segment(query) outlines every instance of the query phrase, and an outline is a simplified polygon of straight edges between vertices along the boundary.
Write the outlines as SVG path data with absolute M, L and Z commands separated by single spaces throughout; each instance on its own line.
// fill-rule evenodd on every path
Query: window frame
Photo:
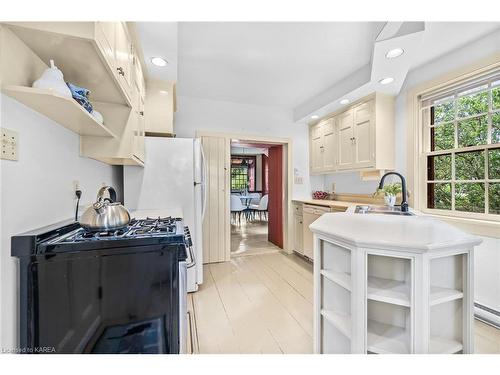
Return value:
M 451 214 L 455 213 L 462 217 L 465 212 L 467 217 L 474 217 L 498 221 L 500 214 L 489 214 L 489 185 L 493 183 L 500 183 L 500 179 L 489 178 L 489 149 L 500 149 L 500 143 L 492 143 L 493 124 L 492 120 L 495 115 L 500 115 L 500 107 L 493 109 L 493 90 L 500 89 L 500 69 L 497 75 L 484 80 L 480 80 L 469 87 L 460 86 L 441 95 L 445 99 L 437 100 L 429 100 L 428 105 L 423 105 L 420 98 L 421 126 L 423 145 L 423 154 L 426 162 L 420 167 L 426 170 L 425 186 L 427 202 L 425 207 L 426 211 L 441 213 L 443 211 Z M 456 184 L 471 184 L 477 183 L 484 185 L 484 212 L 474 212 L 456 210 Z M 467 152 L 482 152 L 484 160 L 484 175 L 482 179 L 457 179 L 456 172 L 456 156 Z M 486 143 L 481 145 L 465 146 L 459 146 L 459 126 L 461 122 L 486 116 L 487 123 L 486 136 Z M 483 93 L 488 93 L 487 111 L 463 117 L 458 116 L 459 108 L 458 103 L 461 97 L 467 97 L 462 93 L 475 88 L 479 89 L 467 95 L 475 95 Z M 451 184 L 451 205 L 449 209 L 429 208 L 429 188 L 430 184 Z M 450 155 L 451 161 L 450 179 L 429 179 L 429 158 L 443 155 Z M 453 147 L 448 149 L 432 150 L 433 135 L 431 130 L 440 126 L 448 126 L 453 124 Z M 435 123 L 433 115 L 436 106 L 447 103 L 454 103 L 453 120 Z
M 431 81 L 426 82 L 411 89 L 407 92 L 406 118 L 409 125 L 407 132 L 407 178 L 410 191 L 410 204 L 416 209 L 424 214 L 442 219 L 477 234 L 500 238 L 500 215 L 496 214 L 477 213 L 431 208 L 427 208 L 427 157 L 430 152 L 430 148 L 426 149 L 429 144 L 425 139 L 422 99 L 431 94 L 439 91 L 443 92 L 450 91 L 448 88 L 461 85 L 465 82 L 474 80 L 478 77 L 500 72 L 500 53 L 495 53 L 489 57 L 463 68 L 448 73 Z M 498 148 L 500 144 L 495 144 L 491 144 L 456 149 L 433 151 L 434 155 L 457 153 L 461 151 L 469 151 Z M 488 141 L 491 141 L 491 123 L 489 123 Z M 485 168 L 485 178 L 489 177 L 487 172 Z M 490 102 L 488 109 L 492 109 Z M 485 156 L 485 163 L 489 160 Z M 455 141 L 458 136 L 455 132 Z M 428 138 L 430 138 L 430 132 L 428 132 Z

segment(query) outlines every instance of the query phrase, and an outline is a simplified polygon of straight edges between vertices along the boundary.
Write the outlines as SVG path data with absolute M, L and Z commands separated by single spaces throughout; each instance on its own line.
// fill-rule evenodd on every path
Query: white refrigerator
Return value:
M 124 204 L 130 210 L 145 210 L 160 211 L 166 214 L 173 212 L 177 216 L 180 209 L 185 224 L 190 228 L 193 244 L 194 266 L 187 271 L 188 292 L 194 292 L 203 281 L 202 222 L 206 205 L 206 191 L 205 182 L 206 168 L 200 139 L 179 138 L 145 137 L 145 156 L 144 167 L 124 166 Z

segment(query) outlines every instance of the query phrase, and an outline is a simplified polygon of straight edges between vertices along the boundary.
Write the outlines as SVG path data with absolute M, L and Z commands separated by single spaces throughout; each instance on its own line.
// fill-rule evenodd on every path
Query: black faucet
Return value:
M 385 178 L 389 175 L 394 175 L 398 176 L 401 180 L 402 184 L 402 201 L 400 207 L 401 205 L 401 212 L 408 212 L 409 209 L 407 201 L 406 182 L 404 177 L 400 173 L 394 172 L 386 172 L 382 177 L 380 181 L 378 189 L 382 189 L 383 187 Z

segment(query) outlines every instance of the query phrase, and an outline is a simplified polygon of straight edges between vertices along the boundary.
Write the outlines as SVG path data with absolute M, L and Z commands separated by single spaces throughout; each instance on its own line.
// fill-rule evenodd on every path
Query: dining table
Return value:
M 239 197 L 243 204 L 246 208 L 249 208 L 251 201 L 254 197 L 253 196 L 245 195 L 240 195 Z

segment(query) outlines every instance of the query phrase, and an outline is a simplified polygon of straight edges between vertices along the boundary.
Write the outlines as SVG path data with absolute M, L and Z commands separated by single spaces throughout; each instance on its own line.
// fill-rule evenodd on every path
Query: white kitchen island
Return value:
M 426 216 L 404 216 L 377 214 L 327 213 L 310 225 L 314 235 L 314 353 L 473 353 L 473 249 L 481 240 L 441 221 Z

